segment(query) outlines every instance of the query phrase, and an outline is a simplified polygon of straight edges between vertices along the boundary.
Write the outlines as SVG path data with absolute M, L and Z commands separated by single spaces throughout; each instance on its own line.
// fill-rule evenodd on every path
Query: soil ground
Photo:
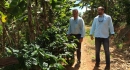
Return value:
M 100 67 L 97 69 L 94 68 L 95 62 L 95 49 L 94 40 L 91 40 L 89 36 L 85 35 L 87 36 L 84 38 L 83 44 L 82 42 L 81 55 L 81 64 L 77 65 L 76 62 L 77 61 L 76 56 L 76 52 L 75 55 L 75 62 L 71 68 L 71 66 L 67 66 L 66 69 L 67 70 L 104 70 L 105 66 L 105 56 L 104 51 L 102 46 L 100 54 L 101 60 Z M 126 60 L 122 58 L 122 55 L 118 53 L 115 49 L 116 49 L 115 46 L 111 45 L 110 44 L 111 59 L 111 70 L 130 70 L 130 63 L 128 60 L 126 63 Z M 90 27 L 87 27 L 87 29 L 90 29 Z M 110 42 L 112 43 L 112 39 Z

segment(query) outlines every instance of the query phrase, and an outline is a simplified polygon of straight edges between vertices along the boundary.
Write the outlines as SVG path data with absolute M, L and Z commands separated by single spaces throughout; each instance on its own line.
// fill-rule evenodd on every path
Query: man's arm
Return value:
M 92 25 L 90 32 L 90 35 L 93 35 L 96 27 L 96 23 L 94 18 Z
M 81 30 L 80 34 L 81 32 L 81 37 L 79 41 L 81 43 L 83 41 L 83 37 L 85 37 L 85 27 L 84 20 L 82 18 L 80 21 L 80 30 L 81 28 L 80 32 Z
M 85 37 L 85 24 L 83 19 L 82 18 L 80 24 L 81 22 L 81 38 Z
M 114 38 L 114 34 L 115 34 L 113 25 L 111 17 L 109 17 L 109 26 L 111 37 L 112 40 Z
M 96 26 L 95 17 L 92 24 L 92 26 L 90 31 L 90 35 L 92 40 L 94 39 L 93 36 Z
M 110 34 L 114 35 L 115 34 L 113 25 L 111 17 L 109 17 L 109 24 Z

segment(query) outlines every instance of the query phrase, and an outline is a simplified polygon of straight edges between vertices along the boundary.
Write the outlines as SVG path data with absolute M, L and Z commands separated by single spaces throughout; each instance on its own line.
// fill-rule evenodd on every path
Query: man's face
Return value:
M 73 17 L 76 18 L 78 17 L 78 11 L 74 10 L 73 13 Z
M 101 9 L 103 8 L 99 8 L 97 9 L 98 15 L 102 15 L 104 11 L 104 10 Z

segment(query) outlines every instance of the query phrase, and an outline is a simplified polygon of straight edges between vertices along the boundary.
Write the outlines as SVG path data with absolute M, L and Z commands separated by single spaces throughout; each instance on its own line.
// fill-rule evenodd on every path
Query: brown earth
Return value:
M 95 61 L 95 52 L 94 41 L 91 40 L 89 36 L 86 36 L 84 39 L 83 44 L 82 42 L 81 55 L 81 63 L 80 65 L 76 65 L 76 60 L 77 62 L 76 56 L 76 52 L 75 55 L 75 62 L 72 67 L 68 66 L 67 65 L 66 70 L 104 70 L 105 66 L 105 56 L 104 51 L 102 46 L 101 50 L 101 54 L 100 52 L 101 58 L 100 68 L 98 69 L 94 69 Z M 111 70 L 130 70 L 130 61 L 127 59 L 126 61 L 123 57 L 124 55 L 118 52 L 122 52 L 118 50 L 116 50 L 116 47 L 112 45 L 110 45 L 111 59 Z M 111 44 L 113 41 L 114 40 L 110 40 Z M 89 29 L 88 27 L 87 29 Z

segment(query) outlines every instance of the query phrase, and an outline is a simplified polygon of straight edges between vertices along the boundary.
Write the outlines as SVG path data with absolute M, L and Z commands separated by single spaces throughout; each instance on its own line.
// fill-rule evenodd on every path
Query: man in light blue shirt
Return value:
M 80 17 L 78 15 L 78 11 L 79 10 L 75 9 L 71 12 L 73 13 L 73 17 L 70 18 L 70 22 L 67 34 L 68 36 L 72 35 L 70 36 L 75 36 L 78 40 L 79 38 L 79 42 L 75 43 L 77 44 L 77 56 L 78 62 L 76 63 L 81 63 L 80 59 L 81 61 L 81 44 L 83 40 L 83 38 L 85 35 L 85 27 L 84 20 Z
M 104 8 L 102 7 L 98 7 L 98 16 L 95 17 L 93 21 L 91 31 L 90 29 L 90 34 L 92 41 L 94 38 L 93 37 L 93 33 L 95 38 L 95 43 L 96 57 L 96 62 L 95 66 L 98 67 L 99 67 L 100 61 L 100 52 L 101 44 L 103 44 L 105 52 L 106 61 L 106 65 L 105 70 L 110 70 L 110 58 L 109 43 L 109 36 L 111 33 L 111 38 L 113 38 L 114 33 L 114 29 L 111 17 L 108 15 L 104 13 Z

